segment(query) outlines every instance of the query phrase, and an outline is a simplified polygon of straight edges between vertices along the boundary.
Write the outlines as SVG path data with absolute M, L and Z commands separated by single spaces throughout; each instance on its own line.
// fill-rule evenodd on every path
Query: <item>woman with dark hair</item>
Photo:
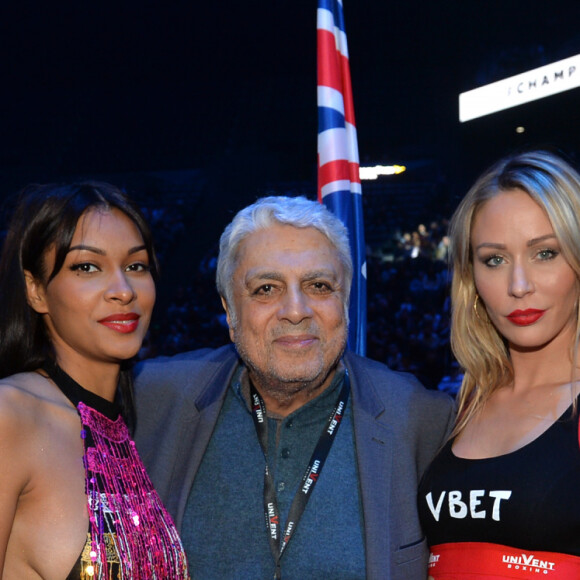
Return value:
M 156 260 L 148 227 L 139 210 L 115 187 L 102 183 L 32 186 L 24 190 L 11 219 L 0 262 L 0 578 L 76 579 L 188 579 L 186 559 L 174 525 L 152 486 L 134 446 L 129 430 L 134 425 L 131 374 L 128 362 L 137 354 L 149 324 L 155 299 Z
M 429 575 L 436 580 L 478 578 L 580 578 L 580 504 L 577 500 L 580 477 L 579 419 L 578 415 L 580 327 L 580 175 L 568 162 L 546 151 L 530 151 L 500 160 L 477 180 L 457 209 L 451 221 L 450 234 L 453 269 L 451 345 L 465 375 L 458 397 L 458 416 L 453 435 L 426 472 L 419 489 L 419 506 L 421 521 L 431 548 Z

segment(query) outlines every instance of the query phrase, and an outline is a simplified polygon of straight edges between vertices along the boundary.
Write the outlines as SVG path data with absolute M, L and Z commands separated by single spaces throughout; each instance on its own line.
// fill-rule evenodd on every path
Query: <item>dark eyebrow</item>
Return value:
M 329 270 L 317 270 L 315 271 L 309 272 L 304 275 L 303 280 L 307 281 L 319 278 L 331 278 L 333 279 L 337 277 Z M 256 276 L 251 276 L 251 278 L 261 280 L 265 279 L 269 279 L 279 281 L 283 281 L 285 277 L 282 273 L 274 271 L 266 271 L 264 272 L 259 272 Z
M 527 247 L 532 247 L 547 240 L 552 239 L 556 239 L 555 234 L 546 234 L 548 235 L 541 236 L 530 240 L 526 243 Z M 480 244 L 476 246 L 475 250 L 479 250 L 481 248 L 504 249 L 506 248 L 505 244 L 493 243 L 483 242 L 485 243 Z
M 326 279 L 336 280 L 336 274 L 328 270 L 320 270 L 318 271 L 314 271 L 307 274 L 304 278 L 305 281 L 309 281 L 314 280 L 321 278 Z
M 528 242 L 527 245 L 529 247 L 533 246 L 537 244 L 545 241 L 549 239 L 556 239 L 556 238 L 555 234 L 548 234 L 543 236 L 541 236 L 533 239 Z
M 476 246 L 475 250 L 478 250 L 482 248 L 503 249 L 505 249 L 506 246 L 504 244 L 492 243 L 485 242 Z
M 283 280 L 283 276 L 278 272 L 261 272 L 256 275 L 250 277 L 251 279 L 262 280 L 272 280 L 281 281 Z
M 68 252 L 77 251 L 86 251 L 100 255 L 106 255 L 105 251 L 99 248 L 87 245 L 80 244 L 75 246 L 71 246 L 68 250 Z M 128 250 L 128 255 L 131 255 L 140 251 L 146 250 L 146 246 L 144 244 L 142 245 L 133 247 Z

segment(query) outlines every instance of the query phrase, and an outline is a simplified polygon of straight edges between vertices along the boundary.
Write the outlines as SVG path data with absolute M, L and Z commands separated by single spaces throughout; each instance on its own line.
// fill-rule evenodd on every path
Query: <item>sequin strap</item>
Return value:
M 182 544 L 171 517 L 165 509 L 148 476 L 127 428 L 120 414 L 114 421 L 80 400 L 77 405 L 82 425 L 81 436 L 84 440 L 85 450 L 84 462 L 86 475 L 86 492 L 88 500 L 89 526 L 89 538 L 82 556 L 81 580 L 174 580 L 189 579 L 186 559 Z

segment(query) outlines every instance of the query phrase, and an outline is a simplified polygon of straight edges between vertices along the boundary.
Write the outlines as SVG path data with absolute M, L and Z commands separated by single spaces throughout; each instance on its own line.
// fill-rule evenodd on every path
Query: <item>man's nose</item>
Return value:
M 310 298 L 301 287 L 288 287 L 281 301 L 279 313 L 278 315 L 280 319 L 285 319 L 294 324 L 298 324 L 304 319 L 312 317 L 313 313 L 310 302 Z

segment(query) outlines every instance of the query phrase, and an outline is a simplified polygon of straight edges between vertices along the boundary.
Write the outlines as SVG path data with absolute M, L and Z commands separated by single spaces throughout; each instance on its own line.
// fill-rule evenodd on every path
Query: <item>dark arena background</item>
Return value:
M 316 0 L 233 2 L 137 1 L 44 3 L 24 0 L 1 8 L 0 198 L 5 210 L 16 192 L 27 183 L 87 179 L 107 180 L 126 189 L 142 206 L 154 230 L 163 270 L 155 319 L 142 356 L 220 345 L 229 340 L 214 283 L 218 235 L 237 210 L 265 194 L 316 195 L 317 147 L 316 62 Z M 504 153 L 527 147 L 544 147 L 562 152 L 577 166 L 580 162 L 580 87 L 460 124 L 457 99 L 460 93 L 580 54 L 580 5 L 577 1 L 459 2 L 344 0 L 361 165 L 405 165 L 406 172 L 362 182 L 368 265 L 368 356 L 417 375 L 426 386 L 452 388 L 459 372 L 450 353 L 446 224 L 455 206 L 479 172 Z

